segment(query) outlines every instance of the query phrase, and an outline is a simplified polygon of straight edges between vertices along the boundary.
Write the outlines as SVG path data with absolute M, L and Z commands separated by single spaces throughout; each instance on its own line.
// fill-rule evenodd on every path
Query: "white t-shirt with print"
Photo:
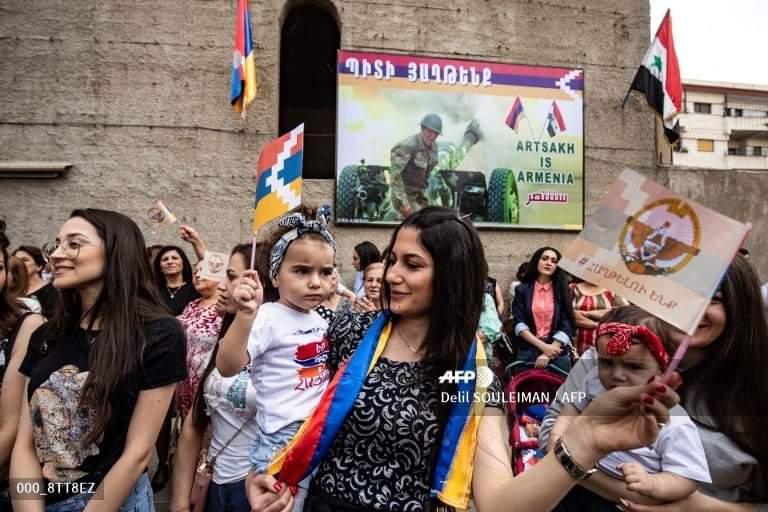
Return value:
M 621 452 L 612 452 L 598 462 L 598 467 L 607 474 L 623 480 L 623 473 L 616 467 L 623 463 L 638 463 L 650 474 L 669 472 L 697 482 L 707 483 L 711 482 L 707 460 L 697 428 L 685 410 L 678 405 L 669 410 L 670 419 L 661 429 L 656 441 L 649 446 Z M 581 411 L 594 399 L 607 391 L 599 380 L 598 368 L 594 367 L 586 374 L 583 389 L 586 397 L 581 401 L 575 401 L 571 403 L 577 410 Z
M 255 417 L 256 406 L 255 401 L 256 391 L 252 384 L 250 364 L 234 376 L 225 378 L 214 368 L 204 382 L 204 397 L 206 405 L 206 411 L 211 420 L 213 434 L 208 452 L 209 456 L 216 456 L 212 480 L 218 484 L 232 483 L 244 479 L 250 468 L 248 453 L 249 447 L 256 438 L 258 430 Z M 245 423 L 241 432 L 235 436 L 236 432 Z M 228 446 L 224 447 L 229 440 Z
M 278 303 L 267 303 L 260 307 L 249 336 L 248 349 L 251 358 L 252 382 L 256 392 L 255 401 L 258 427 L 266 434 L 274 433 L 292 422 L 304 420 L 315 408 L 329 381 L 329 371 L 327 367 L 329 345 L 325 335 L 328 327 L 327 322 L 315 312 L 303 313 Z

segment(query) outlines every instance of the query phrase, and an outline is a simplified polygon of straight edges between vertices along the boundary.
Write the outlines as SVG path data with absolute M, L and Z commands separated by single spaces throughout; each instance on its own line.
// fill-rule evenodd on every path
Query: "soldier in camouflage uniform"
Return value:
M 442 119 L 436 114 L 432 113 L 426 115 L 421 121 L 421 132 L 404 139 L 392 148 L 390 174 L 391 183 L 390 192 L 390 201 L 391 207 L 385 215 L 385 220 L 397 220 L 408 215 L 412 212 L 427 206 L 428 200 L 425 193 L 431 172 L 437 164 L 437 157 L 438 153 L 436 139 L 442 132 Z

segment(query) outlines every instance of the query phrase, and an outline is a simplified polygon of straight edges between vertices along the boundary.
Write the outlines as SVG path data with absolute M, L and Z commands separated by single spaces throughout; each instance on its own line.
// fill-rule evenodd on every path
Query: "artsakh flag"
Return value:
M 518 126 L 520 121 L 525 114 L 522 104 L 519 97 L 516 97 L 513 106 L 505 120 L 506 124 L 517 133 Z
M 300 205 L 301 201 L 302 169 L 303 161 L 304 123 L 266 145 L 262 151 L 258 163 L 256 175 L 256 183 L 255 204 L 252 227 L 254 234 L 266 223 Z
M 244 112 L 247 105 L 255 98 L 257 89 L 255 59 L 253 49 L 249 10 L 247 0 L 238 0 L 231 78 L 231 103 L 237 112 Z
M 671 13 L 668 9 L 657 31 L 654 39 L 646 53 L 630 88 L 644 93 L 650 106 L 655 109 L 662 119 L 666 139 L 670 144 L 674 144 L 680 139 L 677 115 L 681 111 L 682 101 L 682 85 L 678 61 L 674 46 L 672 31 Z

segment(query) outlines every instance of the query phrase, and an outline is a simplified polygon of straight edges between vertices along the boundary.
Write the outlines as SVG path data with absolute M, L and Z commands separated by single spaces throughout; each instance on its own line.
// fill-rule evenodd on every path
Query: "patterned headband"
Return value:
M 632 343 L 633 338 L 640 340 L 646 346 L 653 356 L 660 364 L 664 371 L 669 363 L 669 356 L 663 347 L 660 338 L 652 331 L 644 326 L 634 326 L 623 323 L 614 322 L 600 324 L 597 331 L 597 336 L 609 335 L 610 337 L 607 347 L 609 356 L 621 356 L 629 351 Z
M 291 229 L 281 236 L 270 251 L 270 279 L 275 278 L 289 246 L 292 242 L 301 236 L 308 233 L 314 233 L 319 235 L 327 241 L 332 247 L 335 253 L 336 248 L 334 238 L 327 229 L 328 221 L 330 217 L 330 205 L 323 205 L 317 212 L 315 220 L 307 220 L 302 213 L 294 213 L 283 218 L 279 221 L 278 226 Z

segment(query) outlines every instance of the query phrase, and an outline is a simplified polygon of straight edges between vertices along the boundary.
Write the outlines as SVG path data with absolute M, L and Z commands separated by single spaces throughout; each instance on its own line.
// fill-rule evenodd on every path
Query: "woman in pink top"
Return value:
M 210 356 L 218 340 L 222 324 L 222 318 L 215 307 L 219 298 L 218 281 L 201 278 L 202 261 L 196 265 L 193 281 L 195 289 L 201 297 L 189 303 L 179 317 L 187 339 L 187 364 L 188 378 L 178 384 L 177 391 L 178 406 L 183 419 L 187 414 L 191 408 L 202 375 L 209 361 Z
M 557 266 L 560 256 L 559 250 L 549 247 L 542 247 L 534 253 L 528 265 L 521 284 L 517 287 L 512 307 L 514 330 L 514 341 L 517 351 L 517 359 L 531 363 L 538 368 L 545 368 L 550 364 L 566 372 L 570 371 L 570 346 L 573 333 L 573 312 L 571 304 L 571 297 L 564 271 Z

